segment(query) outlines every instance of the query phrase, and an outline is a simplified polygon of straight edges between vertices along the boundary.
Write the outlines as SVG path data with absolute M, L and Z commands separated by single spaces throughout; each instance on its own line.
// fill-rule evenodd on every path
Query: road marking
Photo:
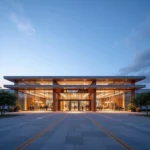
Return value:
M 131 148 L 119 139 L 115 136 L 109 132 L 105 129 L 92 119 L 89 117 L 85 115 L 84 114 L 85 118 L 86 118 L 91 121 L 91 122 L 105 133 L 110 137 L 113 139 L 118 143 L 124 148 L 127 150 L 132 150 L 132 148 Z
M 17 150 L 21 150 L 30 144 L 35 140 L 51 129 L 52 127 L 56 126 L 56 125 L 67 117 L 67 115 L 65 116 L 64 117 L 59 119 L 52 124 L 50 125 L 42 131 L 31 138 L 24 143 L 15 149 Z
M 39 117 L 35 118 L 38 120 L 38 119 L 42 119 L 49 116 L 52 116 L 52 114 L 48 115 L 46 115 Z

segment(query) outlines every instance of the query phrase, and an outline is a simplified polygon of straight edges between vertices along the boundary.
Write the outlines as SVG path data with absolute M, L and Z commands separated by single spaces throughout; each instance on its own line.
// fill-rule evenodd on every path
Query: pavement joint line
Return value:
M 66 118 L 68 115 L 65 115 L 65 116 L 59 119 L 52 124 L 50 125 L 42 131 L 31 138 L 24 143 L 15 149 L 17 150 L 21 150 L 30 144 L 35 140 L 51 129 L 51 128 L 55 126 Z
M 99 123 L 95 122 L 94 120 L 89 117 L 85 115 L 84 114 L 85 118 L 86 118 L 91 121 L 91 122 L 105 133 L 110 137 L 113 139 L 123 147 L 127 150 L 131 150 L 133 149 L 119 139 L 115 136 L 102 127 Z

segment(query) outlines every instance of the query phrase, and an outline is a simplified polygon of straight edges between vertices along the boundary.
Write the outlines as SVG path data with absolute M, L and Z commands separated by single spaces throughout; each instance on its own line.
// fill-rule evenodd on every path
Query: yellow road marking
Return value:
M 84 116 L 89 120 L 96 126 L 109 136 L 122 146 L 124 148 L 127 150 L 132 150 L 132 148 L 127 145 L 115 136 L 109 132 L 101 126 L 96 122 L 89 117 L 85 115 Z
M 56 125 L 67 117 L 67 115 L 62 118 L 58 120 L 52 124 L 42 131 L 31 138 L 24 143 L 15 149 L 17 150 L 21 150 L 27 146 L 39 137 L 45 133 L 53 127 L 56 126 Z

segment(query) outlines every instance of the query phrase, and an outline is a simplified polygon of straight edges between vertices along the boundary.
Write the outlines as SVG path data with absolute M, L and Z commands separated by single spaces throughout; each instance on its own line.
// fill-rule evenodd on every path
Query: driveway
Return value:
M 29 112 L 24 114 L 26 115 L 16 117 L 0 119 L 0 150 L 11 150 L 15 149 L 36 150 L 84 150 L 82 149 L 91 150 L 116 150 L 129 149 L 146 150 L 150 149 L 150 127 L 150 118 L 140 116 L 136 116 L 125 113 L 108 113 L 98 112 L 94 113 L 90 112 L 84 113 L 74 112 L 66 113 L 56 112 L 58 113 L 48 112 L 40 112 L 35 113 Z

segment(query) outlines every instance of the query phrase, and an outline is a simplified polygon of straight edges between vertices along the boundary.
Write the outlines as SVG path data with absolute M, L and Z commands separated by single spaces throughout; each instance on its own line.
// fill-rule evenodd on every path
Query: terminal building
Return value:
M 145 85 L 140 85 L 136 83 L 143 80 L 147 77 L 143 76 L 4 76 L 4 79 L 14 83 L 13 85 L 4 85 L 4 87 L 9 89 L 14 90 L 17 98 L 16 100 L 21 104 L 22 110 L 46 110 L 43 108 L 48 107 L 48 110 L 55 111 L 88 111 L 111 110 L 127 110 L 127 105 L 134 99 L 135 95 L 135 91 L 140 89 L 145 88 Z

